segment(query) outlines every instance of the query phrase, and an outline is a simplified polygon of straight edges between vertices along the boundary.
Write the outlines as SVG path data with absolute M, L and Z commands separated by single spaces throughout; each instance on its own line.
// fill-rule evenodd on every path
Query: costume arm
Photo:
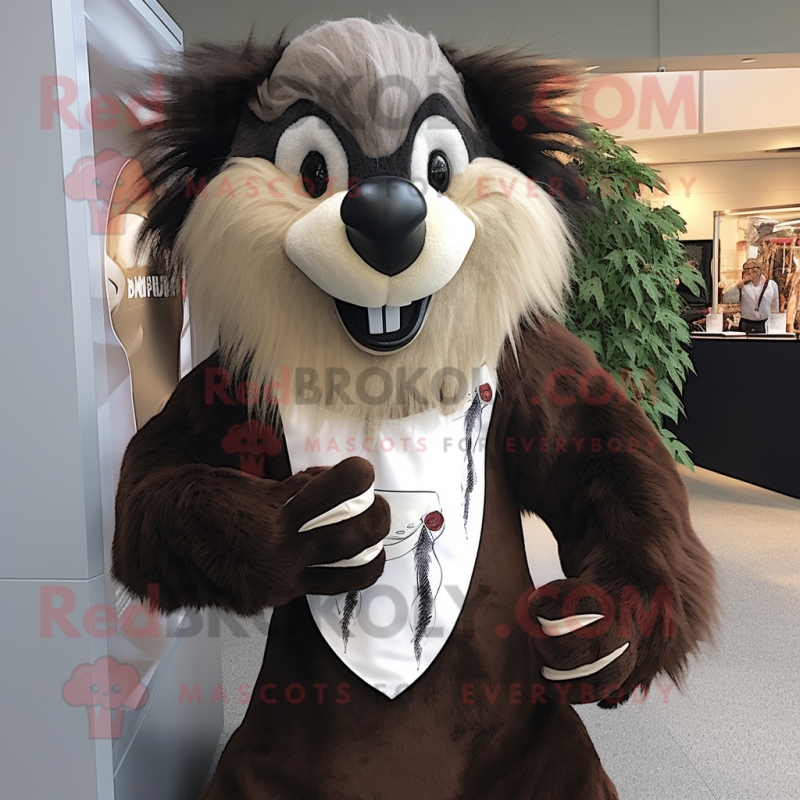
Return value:
M 202 384 L 197 369 L 182 381 L 162 412 L 147 423 L 132 439 L 124 456 L 116 500 L 116 528 L 112 552 L 114 577 L 138 597 L 145 598 L 150 584 L 158 584 L 158 608 L 168 611 L 185 606 L 212 605 L 243 614 L 255 614 L 267 606 L 280 605 L 306 593 L 332 594 L 368 587 L 380 576 L 385 558 L 381 551 L 364 565 L 337 569 L 314 567 L 354 557 L 382 540 L 389 527 L 388 506 L 380 496 L 361 514 L 332 525 L 317 517 L 355 497 L 369 493 L 375 478 L 371 465 L 363 459 L 347 459 L 334 467 L 301 472 L 281 481 L 252 477 L 236 469 L 211 465 L 213 448 L 220 448 L 219 429 L 208 422 L 215 417 L 202 404 Z
M 599 367 L 590 349 L 556 323 L 547 321 L 526 333 L 519 348 L 520 379 L 506 391 L 513 405 L 507 429 L 506 466 L 522 510 L 538 513 L 549 526 L 557 541 L 563 570 L 568 580 L 543 586 L 532 595 L 532 622 L 542 624 L 539 646 L 545 675 L 566 674 L 591 662 L 596 666 L 620 648 L 615 665 L 597 669 L 599 677 L 613 675 L 627 694 L 638 684 L 647 686 L 662 669 L 677 680 L 697 642 L 708 637 L 715 618 L 712 562 L 693 530 L 689 518 L 687 492 L 669 453 L 639 407 L 628 400 Z M 568 632 L 545 623 L 567 619 Z M 538 437 L 526 453 L 524 438 Z M 569 642 L 583 636 L 584 647 Z M 547 664 L 548 657 L 560 663 Z

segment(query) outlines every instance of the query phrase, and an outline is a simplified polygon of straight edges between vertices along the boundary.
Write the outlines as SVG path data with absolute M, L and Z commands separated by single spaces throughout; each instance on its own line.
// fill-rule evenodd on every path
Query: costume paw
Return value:
M 528 609 L 531 621 L 531 644 L 535 664 L 542 679 L 548 697 L 562 703 L 583 703 L 604 701 L 608 704 L 628 693 L 627 683 L 636 664 L 636 632 L 630 629 L 625 637 L 619 636 L 616 611 L 607 593 L 576 579 L 553 581 L 531 593 Z
M 383 542 L 390 530 L 390 513 L 388 503 L 374 492 L 374 471 L 369 461 L 354 456 L 322 471 L 315 470 L 296 493 L 285 503 L 283 511 L 283 528 L 289 532 L 290 546 L 297 549 L 296 569 L 303 594 L 336 594 L 363 589 L 373 584 L 381 575 L 385 561 Z M 294 478 L 302 479 L 305 473 L 301 473 Z

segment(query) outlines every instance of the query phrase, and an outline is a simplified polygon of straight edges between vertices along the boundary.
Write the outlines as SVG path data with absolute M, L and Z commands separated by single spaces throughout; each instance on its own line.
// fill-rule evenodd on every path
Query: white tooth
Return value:
M 380 334 L 384 332 L 383 315 L 383 309 L 380 307 L 376 308 L 368 308 L 369 332 L 371 334 Z
M 389 333 L 397 331 L 400 329 L 400 306 L 385 306 L 386 330 L 385 332 Z

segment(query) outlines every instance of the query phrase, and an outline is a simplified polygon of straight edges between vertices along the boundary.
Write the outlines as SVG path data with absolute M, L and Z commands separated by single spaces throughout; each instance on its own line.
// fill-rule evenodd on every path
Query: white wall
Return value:
M 800 157 L 751 160 L 672 164 L 655 167 L 668 185 L 671 194 L 666 200 L 687 220 L 688 232 L 680 238 L 693 239 L 713 239 L 713 213 L 719 210 L 800 204 Z
M 800 4 L 795 0 L 763 0 L 756 2 L 749 0 L 662 0 L 662 36 L 665 54 L 677 56 L 771 53 L 796 53 L 800 38 Z M 655 5 L 655 0 L 643 0 L 644 5 Z
M 569 57 L 594 59 L 655 57 L 658 53 L 658 0 L 565 0 L 532 2 L 528 0 L 452 0 L 436 3 L 426 0 L 395 0 L 389 3 L 366 0 L 306 0 L 290 4 L 257 0 L 162 0 L 162 4 L 183 28 L 187 45 L 199 40 L 237 40 L 246 38 L 254 22 L 258 36 L 271 39 L 288 23 L 290 36 L 323 19 L 347 16 L 370 16 L 376 20 L 390 15 L 422 31 L 432 30 L 442 41 L 455 40 L 478 45 L 511 42 L 534 45 L 538 51 Z M 797 52 L 800 27 L 800 4 L 795 0 L 763 0 L 755 6 L 750 0 L 662 0 L 662 44 L 664 56 L 708 55 Z

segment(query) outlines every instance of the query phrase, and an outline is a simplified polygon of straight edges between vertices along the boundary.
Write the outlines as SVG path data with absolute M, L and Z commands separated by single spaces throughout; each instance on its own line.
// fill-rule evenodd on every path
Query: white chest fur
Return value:
M 401 420 L 384 423 L 377 434 L 367 435 L 361 422 L 338 417 L 330 419 L 311 436 L 302 405 L 281 411 L 292 472 L 315 466 L 329 466 L 355 454 L 372 462 L 376 477 L 375 488 L 390 504 L 392 515 L 391 532 L 384 542 L 387 556 L 386 567 L 378 582 L 365 591 L 332 597 L 308 596 L 308 603 L 319 630 L 337 656 L 363 680 L 392 699 L 420 677 L 438 655 L 456 625 L 473 574 L 481 533 L 485 492 L 485 443 L 494 402 L 495 380 L 487 368 L 456 413 L 446 416 L 435 410 Z

